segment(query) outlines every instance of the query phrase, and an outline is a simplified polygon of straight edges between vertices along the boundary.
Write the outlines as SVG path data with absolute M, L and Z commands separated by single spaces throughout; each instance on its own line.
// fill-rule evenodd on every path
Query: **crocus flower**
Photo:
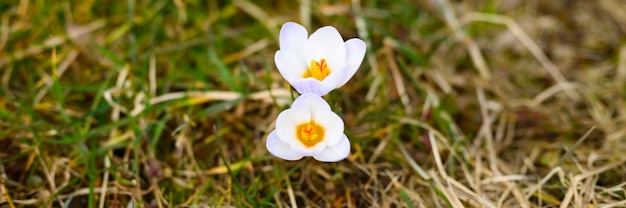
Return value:
M 267 139 L 266 146 L 269 152 L 275 156 L 287 160 L 298 160 L 306 156 L 311 156 L 318 161 L 327 162 L 334 162 L 342 160 L 346 158 L 350 151 L 350 144 L 347 136 L 343 133 L 344 127 L 343 121 L 338 115 L 331 111 L 330 107 L 326 101 L 317 95 L 309 93 L 300 96 L 295 100 L 290 108 L 284 111 L 279 114 L 276 123 L 276 129 L 270 133 Z
M 293 22 L 287 22 L 281 28 L 279 37 L 280 45 L 280 50 L 276 52 L 275 57 L 276 66 L 283 77 L 301 94 L 313 93 L 319 96 L 324 96 L 334 89 L 338 88 L 344 85 L 356 72 L 363 60 L 366 49 L 364 41 L 357 38 L 350 39 L 344 42 L 338 31 L 333 26 L 326 26 L 319 29 L 313 33 L 308 38 L 308 31 L 302 26 Z

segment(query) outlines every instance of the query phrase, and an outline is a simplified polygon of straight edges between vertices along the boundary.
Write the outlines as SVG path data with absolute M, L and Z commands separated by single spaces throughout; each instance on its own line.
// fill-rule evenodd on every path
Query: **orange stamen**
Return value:
M 310 148 L 314 146 L 321 141 L 325 140 L 324 139 L 325 132 L 323 127 L 311 120 L 310 122 L 306 123 L 299 124 L 296 128 L 296 132 L 297 138 L 301 143 Z
M 318 62 L 314 60 L 313 59 L 310 63 L 310 67 L 305 72 L 302 76 L 303 78 L 307 78 L 311 77 L 321 81 L 328 76 L 331 72 L 327 64 L 325 59 L 322 59 Z

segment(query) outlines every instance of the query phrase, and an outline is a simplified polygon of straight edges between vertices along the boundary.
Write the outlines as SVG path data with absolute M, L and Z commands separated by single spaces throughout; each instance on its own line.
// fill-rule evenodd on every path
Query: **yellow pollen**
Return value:
M 327 64 L 325 59 L 321 59 L 319 62 L 314 60 L 311 61 L 309 69 L 306 70 L 302 76 L 303 78 L 307 78 L 311 77 L 321 81 L 328 76 L 331 72 Z
M 314 146 L 321 141 L 325 140 L 324 139 L 325 132 L 323 127 L 311 120 L 310 122 L 300 124 L 296 127 L 296 131 L 297 139 L 303 144 L 307 147 L 309 148 Z

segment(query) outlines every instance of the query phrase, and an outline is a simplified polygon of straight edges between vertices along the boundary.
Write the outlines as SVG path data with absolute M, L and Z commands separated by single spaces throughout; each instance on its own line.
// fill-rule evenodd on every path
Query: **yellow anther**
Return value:
M 311 77 L 321 81 L 328 76 L 331 72 L 327 64 L 325 59 L 321 59 L 319 62 L 314 60 L 313 59 L 310 63 L 310 67 L 305 72 L 302 76 L 303 78 L 307 78 Z

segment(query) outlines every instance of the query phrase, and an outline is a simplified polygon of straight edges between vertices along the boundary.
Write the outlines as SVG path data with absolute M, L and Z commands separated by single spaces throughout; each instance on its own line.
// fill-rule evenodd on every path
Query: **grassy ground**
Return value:
M 444 0 L 392 1 L 361 0 L 345 1 L 207 1 L 160 0 L 152 1 L 45 1 L 12 0 L 0 2 L 0 207 L 42 206 L 47 207 L 192 207 L 196 206 L 279 207 L 626 207 L 626 54 L 626 6 L 620 0 L 592 1 L 526 1 L 506 0 L 450 1 Z M 270 156 L 263 145 L 279 112 L 287 108 L 296 95 L 275 68 L 273 61 L 280 26 L 287 21 L 298 21 L 311 31 L 325 25 L 336 26 L 345 38 L 360 37 L 368 43 L 368 53 L 359 71 L 348 84 L 326 97 L 332 107 L 344 119 L 353 150 L 347 160 L 337 163 L 321 163 L 309 158 L 290 163 Z

